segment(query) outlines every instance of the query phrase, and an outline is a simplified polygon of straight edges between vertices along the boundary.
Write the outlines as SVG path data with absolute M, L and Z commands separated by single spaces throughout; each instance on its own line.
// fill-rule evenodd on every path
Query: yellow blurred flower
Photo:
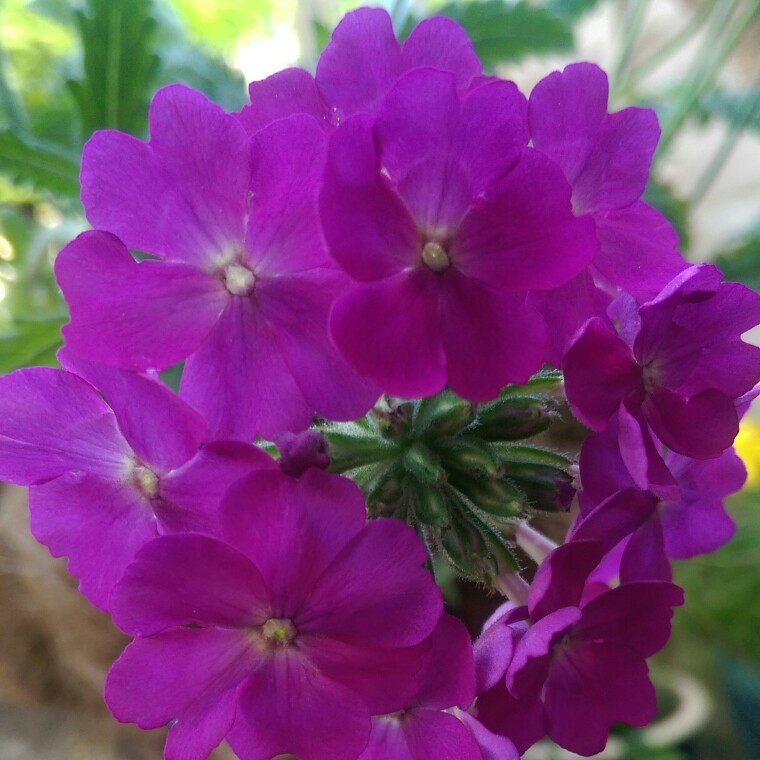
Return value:
M 748 474 L 746 487 L 755 488 L 760 487 L 760 422 L 746 416 L 742 421 L 739 433 L 735 440 L 734 445 L 738 454 L 745 463 Z

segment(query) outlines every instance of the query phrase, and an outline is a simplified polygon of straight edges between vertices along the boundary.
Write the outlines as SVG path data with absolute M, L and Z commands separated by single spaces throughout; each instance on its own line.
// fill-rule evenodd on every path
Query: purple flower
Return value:
M 99 132 L 84 146 L 81 193 L 89 221 L 104 232 L 85 232 L 61 252 L 56 261 L 56 275 L 71 309 L 71 322 L 63 330 L 68 348 L 85 358 L 133 370 L 161 369 L 185 359 L 180 394 L 206 417 L 215 436 L 250 439 L 256 432 L 270 438 L 286 430 L 295 431 L 308 427 L 315 411 L 338 421 L 362 415 L 378 397 L 377 389 L 357 376 L 340 358 L 327 336 L 327 314 L 334 298 L 346 288 L 346 278 L 328 260 L 317 221 L 315 196 L 324 156 L 325 136 L 311 116 L 300 116 L 278 122 L 251 139 L 234 118 L 191 90 L 175 84 L 160 91 L 153 100 L 150 115 L 150 144 L 114 131 Z M 135 262 L 124 244 L 162 259 Z
M 470 400 L 490 399 L 506 382 L 523 382 L 537 369 L 544 357 L 545 326 L 538 312 L 524 302 L 527 290 L 555 287 L 566 281 L 586 265 L 596 246 L 591 221 L 572 216 L 568 185 L 554 164 L 536 151 L 526 148 L 525 100 L 512 83 L 491 80 L 461 95 L 454 74 L 422 68 L 404 75 L 383 101 L 376 122 L 367 117 L 352 117 L 332 134 L 319 205 L 329 252 L 354 281 L 353 287 L 334 304 L 330 319 L 331 335 L 349 363 L 388 392 L 404 397 L 429 395 L 449 384 L 456 393 Z
M 240 442 L 208 441 L 205 422 L 197 413 L 164 386 L 144 376 L 83 363 L 71 364 L 63 351 L 61 361 L 85 375 L 103 394 L 79 376 L 65 371 L 45 368 L 22 369 L 0 378 L 0 479 L 30 487 L 31 531 L 56 556 L 68 556 L 68 569 L 80 579 L 80 591 L 97 607 L 107 610 L 110 591 L 141 546 L 162 533 L 192 531 L 214 534 L 219 531 L 217 511 L 222 494 L 236 480 L 255 469 L 276 467 L 275 462 L 257 447 Z
M 276 470 L 255 473 L 232 487 L 221 504 L 222 540 L 197 535 L 165 536 L 144 547 L 113 594 L 113 618 L 123 630 L 137 637 L 113 666 L 106 682 L 106 702 L 118 720 L 135 722 L 144 729 L 170 724 L 165 753 L 167 759 L 201 760 L 225 737 L 242 760 L 266 760 L 282 753 L 294 753 L 302 760 L 355 760 L 369 742 L 371 715 L 399 711 L 417 689 L 416 677 L 431 646 L 428 639 L 442 613 L 441 595 L 423 564 L 426 552 L 411 528 L 397 520 L 378 520 L 366 525 L 363 497 L 352 481 L 311 468 L 297 481 Z
M 621 722 L 641 726 L 651 721 L 656 711 L 655 691 L 648 677 L 645 659 L 661 649 L 669 638 L 672 607 L 682 604 L 683 593 L 676 585 L 660 581 L 627 583 L 608 591 L 588 593 L 587 580 L 602 558 L 603 550 L 598 542 L 580 541 L 559 546 L 539 568 L 531 587 L 528 607 L 510 609 L 483 634 L 493 640 L 487 648 L 476 645 L 476 663 L 481 650 L 494 653 L 493 641 L 510 642 L 503 654 L 484 660 L 491 667 L 490 677 L 479 684 L 490 688 L 478 697 L 477 716 L 488 728 L 512 738 L 521 752 L 545 734 L 562 747 L 588 756 L 604 749 L 612 723 Z
M 290 433 L 285 433 L 277 437 L 276 442 L 280 454 L 279 463 L 281 470 L 292 477 L 299 477 L 307 470 L 311 468 L 326 469 L 330 463 L 324 436 L 319 430 L 307 430 L 296 434 Z
M 664 454 L 664 464 L 671 483 L 655 483 L 651 491 L 643 490 L 634 480 L 621 457 L 616 427 L 611 425 L 606 431 L 589 436 L 584 442 L 580 459 L 580 469 L 583 491 L 579 497 L 581 512 L 571 532 L 573 538 L 599 539 L 608 549 L 631 536 L 622 555 L 621 574 L 622 578 L 642 577 L 643 572 L 662 576 L 663 561 L 656 557 L 658 549 L 669 557 L 683 559 L 714 551 L 733 537 L 735 525 L 723 506 L 723 498 L 741 488 L 746 477 L 744 465 L 732 448 L 712 460 L 694 460 L 672 452 Z
M 678 241 L 675 231 L 660 213 L 639 199 L 645 188 L 651 161 L 660 133 L 655 112 L 650 109 L 631 107 L 611 114 L 607 112 L 608 84 L 606 73 L 592 63 L 577 63 L 549 75 L 536 85 L 530 96 L 528 118 L 533 145 L 556 162 L 573 188 L 573 208 L 577 214 L 589 214 L 594 220 L 599 247 L 592 263 L 577 277 L 558 289 L 536 294 L 533 298 L 552 327 L 550 338 L 550 359 L 558 364 L 569 339 L 586 320 L 594 316 L 603 316 L 612 294 L 619 288 L 636 295 L 639 301 L 651 299 L 677 274 L 688 266 L 676 249 Z
M 436 760 L 443 757 L 455 757 L 462 760 L 481 760 L 482 754 L 469 729 L 458 717 L 444 710 L 458 706 L 466 711 L 475 697 L 474 667 L 470 637 L 463 624 L 455 618 L 444 614 L 432 635 L 432 649 L 428 662 L 420 674 L 418 690 L 405 704 L 403 709 L 392 714 L 373 716 L 372 731 L 368 745 L 358 760 Z
M 402 45 L 395 39 L 390 16 L 385 10 L 377 8 L 360 8 L 346 14 L 333 31 L 332 39 L 319 58 L 315 78 L 304 69 L 292 68 L 281 71 L 264 80 L 251 83 L 249 89 L 251 104 L 241 111 L 240 120 L 249 133 L 253 133 L 275 120 L 297 113 L 307 113 L 315 117 L 326 131 L 331 130 L 349 116 L 359 113 L 375 113 L 383 97 L 406 71 L 422 67 L 432 67 L 454 73 L 459 87 L 466 88 L 481 75 L 481 65 L 464 30 L 450 18 L 438 17 L 424 20 L 415 27 Z
M 760 377 L 760 348 L 743 342 L 740 335 L 760 322 L 760 296 L 739 283 L 720 283 L 720 272 L 710 264 L 691 267 L 673 280 L 656 298 L 638 308 L 630 297 L 620 296 L 611 310 L 619 325 L 619 335 L 598 317 L 587 321 L 567 352 L 564 363 L 566 395 L 576 416 L 594 430 L 604 430 L 613 415 L 618 415 L 621 452 L 630 470 L 635 471 L 634 461 L 644 451 L 650 428 L 662 443 L 679 454 L 700 459 L 714 458 L 730 447 L 738 430 L 738 416 L 734 401 L 751 389 Z

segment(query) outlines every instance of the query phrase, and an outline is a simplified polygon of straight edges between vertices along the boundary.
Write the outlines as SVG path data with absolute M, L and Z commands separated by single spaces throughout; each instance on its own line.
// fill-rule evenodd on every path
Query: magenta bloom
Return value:
M 161 90 L 153 100 L 150 115 L 150 144 L 114 131 L 99 132 L 84 146 L 81 195 L 89 221 L 103 232 L 85 232 L 61 252 L 56 261 L 56 275 L 71 310 L 71 323 L 63 328 L 68 348 L 85 358 L 133 370 L 163 369 L 186 358 L 180 394 L 206 417 L 215 436 L 249 439 L 257 432 L 269 438 L 286 430 L 295 431 L 308 427 L 315 411 L 337 421 L 361 416 L 377 399 L 378 391 L 346 366 L 327 336 L 327 315 L 334 298 L 345 290 L 346 278 L 328 260 L 317 221 L 315 196 L 324 157 L 325 136 L 313 118 L 302 116 L 278 122 L 251 139 L 234 118 L 195 92 L 177 84 Z M 155 255 L 161 260 L 135 262 L 125 245 Z
M 555 550 L 539 568 L 530 590 L 528 607 L 510 610 L 484 633 L 494 640 L 511 640 L 511 659 L 505 669 L 505 656 L 485 659 L 495 669 L 490 680 L 496 684 L 478 698 L 478 718 L 490 729 L 511 737 L 522 751 L 544 735 L 571 751 L 589 756 L 604 749 L 612 723 L 621 722 L 641 727 L 653 719 L 656 711 L 655 691 L 648 677 L 645 659 L 661 649 L 669 638 L 672 607 L 683 603 L 683 591 L 671 583 L 656 581 L 628 583 L 598 594 L 585 594 L 587 579 L 602 558 L 602 546 L 590 540 L 568 543 Z M 529 617 L 531 626 L 525 630 L 523 621 Z M 483 652 L 494 652 L 493 641 Z M 504 630 L 517 625 L 517 631 Z
M 528 290 L 560 286 L 587 264 L 596 246 L 591 220 L 574 218 L 570 205 L 570 189 L 556 166 L 537 151 L 526 148 L 525 100 L 512 83 L 491 80 L 462 94 L 452 73 L 420 68 L 403 76 L 383 101 L 376 122 L 361 116 L 349 119 L 332 134 L 319 208 L 330 254 L 354 281 L 353 287 L 336 301 L 330 316 L 331 335 L 349 363 L 388 392 L 404 397 L 426 396 L 447 386 L 471 401 L 492 398 L 506 382 L 524 382 L 544 359 L 545 326 L 538 312 L 524 302 Z
M 113 593 L 113 616 L 120 628 L 137 637 L 113 666 L 106 682 L 106 702 L 118 720 L 135 722 L 144 729 L 170 724 L 165 755 L 168 760 L 202 760 L 225 737 L 242 760 L 267 760 L 282 753 L 293 753 L 301 760 L 355 760 L 370 740 L 371 715 L 399 711 L 417 689 L 416 677 L 430 649 L 429 637 L 443 612 L 440 593 L 423 564 L 426 552 L 411 528 L 397 520 L 378 520 L 366 525 L 363 497 L 352 481 L 311 468 L 297 481 L 278 471 L 257 472 L 232 487 L 222 503 L 222 540 L 194 535 L 161 537 L 144 548 Z
M 252 444 L 208 440 L 205 421 L 166 387 L 144 376 L 87 365 L 88 378 L 106 396 L 80 377 L 65 371 L 45 368 L 22 369 L 0 378 L 0 479 L 30 487 L 31 530 L 37 540 L 48 547 L 53 556 L 68 556 L 68 570 L 80 579 L 80 590 L 95 606 L 107 610 L 110 591 L 140 547 L 160 534 L 188 531 L 218 533 L 218 507 L 222 494 L 235 481 L 255 469 L 276 467 L 273 460 Z
M 633 479 L 621 456 L 616 427 L 611 425 L 606 431 L 589 436 L 584 443 L 580 459 L 580 471 L 583 490 L 579 497 L 581 513 L 572 530 L 573 538 L 591 538 L 599 540 L 608 548 L 631 536 L 622 555 L 621 575 L 628 578 L 641 576 L 648 569 L 656 574 L 666 564 L 655 555 L 659 552 L 673 558 L 683 559 L 713 551 L 728 541 L 734 535 L 735 525 L 723 506 L 723 498 L 741 488 L 746 478 L 746 469 L 732 448 L 712 460 L 694 460 L 672 452 L 663 455 L 670 481 L 669 485 L 655 484 L 652 491 L 644 491 Z
M 656 115 L 652 109 L 630 107 L 611 114 L 607 112 L 608 82 L 606 74 L 590 62 L 568 65 L 562 72 L 554 72 L 539 82 L 531 93 L 528 112 L 530 133 L 534 146 L 557 162 L 573 189 L 572 198 L 575 214 L 588 214 L 594 219 L 599 248 L 591 264 L 580 275 L 556 290 L 536 294 L 533 298 L 552 327 L 550 359 L 559 365 L 563 350 L 575 331 L 589 318 L 603 315 L 611 296 L 618 288 L 634 294 L 639 301 L 651 299 L 677 274 L 688 266 L 677 251 L 677 236 L 671 225 L 658 211 L 639 200 L 646 186 L 651 162 L 660 133 Z
M 377 8 L 360 8 L 346 14 L 333 31 L 331 40 L 319 58 L 315 78 L 304 69 L 290 68 L 249 85 L 251 105 L 244 108 L 240 115 L 241 122 L 251 134 L 275 120 L 297 113 L 307 113 L 316 118 L 327 132 L 350 116 L 359 113 L 375 113 L 383 97 L 404 72 L 421 67 L 432 67 L 454 73 L 459 88 L 467 88 L 481 73 L 481 65 L 463 28 L 451 19 L 439 17 L 423 20 L 412 31 L 402 45 L 396 40 L 390 16 L 385 10 Z
M 693 266 L 677 277 L 655 298 L 637 309 L 631 298 L 620 297 L 614 305 L 620 335 L 598 317 L 586 323 L 566 354 L 564 366 L 567 397 L 576 416 L 594 430 L 604 430 L 612 416 L 618 413 L 621 452 L 627 464 L 640 455 L 650 428 L 661 442 L 679 454 L 700 459 L 714 458 L 730 447 L 739 429 L 735 401 L 753 387 L 760 376 L 760 349 L 743 342 L 740 335 L 760 322 L 760 296 L 739 283 L 720 283 L 720 272 L 710 265 Z
M 368 745 L 358 760 L 433 760 L 444 757 L 455 757 L 464 760 L 481 760 L 481 754 L 470 732 L 458 718 L 442 710 L 456 706 L 467 709 L 475 696 L 474 668 L 470 638 L 463 624 L 451 616 L 444 614 L 432 635 L 432 649 L 428 662 L 419 677 L 419 689 L 405 704 L 403 709 L 392 714 L 373 716 L 371 737 Z

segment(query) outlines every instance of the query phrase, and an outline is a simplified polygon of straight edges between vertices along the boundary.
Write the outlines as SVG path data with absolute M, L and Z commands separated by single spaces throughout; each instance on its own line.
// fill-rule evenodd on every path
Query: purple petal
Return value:
M 580 327 L 593 317 L 598 317 L 606 322 L 606 311 L 611 297 L 605 292 L 597 288 L 588 267 L 577 276 L 558 288 L 533 292 L 529 294 L 528 303 L 536 307 L 543 316 L 547 324 L 551 326 L 548 336 L 547 360 L 556 367 L 561 366 L 563 356 Z
M 399 521 L 380 519 L 368 524 L 341 553 L 318 580 L 297 626 L 305 631 L 336 637 L 346 641 L 381 647 L 403 647 L 417 644 L 432 632 L 441 615 L 442 605 L 440 594 L 428 571 L 421 566 L 425 560 L 424 548 L 413 529 Z M 357 574 L 357 567 L 371 567 L 373 572 Z
M 587 322 L 577 336 L 565 356 L 563 368 L 567 398 L 575 415 L 585 424 L 594 430 L 603 430 L 627 395 L 641 386 L 641 369 L 631 354 L 629 347 L 598 317 Z
M 587 217 L 574 217 L 570 204 L 570 188 L 556 165 L 536 150 L 526 148 L 515 168 L 491 188 L 489 195 L 475 205 L 464 220 L 452 246 L 452 253 L 462 274 L 480 279 L 498 290 L 551 289 L 563 284 L 579 273 L 590 261 L 597 247 L 593 221 Z
M 373 110 L 403 69 L 400 47 L 394 35 L 390 17 L 386 11 L 378 8 L 361 8 L 346 14 L 333 31 L 331 40 L 319 58 L 316 71 L 316 84 L 328 104 L 338 112 L 340 119 L 352 114 Z
M 421 668 L 430 656 L 430 641 L 426 640 L 416 646 L 401 648 L 379 648 L 352 644 L 320 635 L 302 634 L 298 640 L 298 646 L 325 677 L 350 689 L 357 694 L 373 714 L 390 714 L 406 708 L 417 689 L 418 678 Z
M 313 76 L 302 68 L 288 68 L 272 75 L 263 80 L 251 82 L 249 86 L 250 105 L 243 108 L 239 115 L 240 122 L 250 135 L 278 120 L 296 114 L 308 114 L 319 122 L 321 129 L 328 130 L 332 127 L 331 114 L 318 90 Z
M 482 694 L 504 679 L 506 673 L 511 660 L 518 635 L 516 630 L 506 622 L 500 619 L 485 628 L 480 636 L 476 641 L 474 647 L 474 657 L 476 672 L 477 693 Z
M 251 440 L 257 432 L 269 439 L 287 430 L 293 431 L 305 429 L 311 422 L 313 411 L 306 402 L 277 345 L 271 326 L 262 320 L 254 299 L 240 296 L 232 298 L 206 341 L 186 362 L 180 386 L 180 395 L 203 415 L 209 425 L 210 437 Z
M 93 363 L 81 359 L 66 349 L 58 352 L 58 359 L 65 368 L 82 376 L 101 392 L 114 412 L 121 432 L 141 461 L 161 475 L 183 465 L 195 455 L 204 439 L 206 431 L 206 423 L 199 414 L 180 399 L 175 393 L 158 381 L 146 376 Z M 139 404 L 134 402 L 139 397 Z
M 186 264 L 151 261 L 135 262 L 124 245 L 109 233 L 91 231 L 83 233 L 61 251 L 55 261 L 55 274 L 71 312 L 71 322 L 62 328 L 67 347 L 87 359 L 136 370 L 165 368 L 183 359 L 195 350 L 209 333 L 230 297 L 221 280 Z
M 410 753 L 409 757 L 415 760 L 482 760 L 482 755 L 476 742 L 467 727 L 454 715 L 423 709 L 412 710 L 403 720 L 400 726 Z M 395 755 L 385 755 L 386 758 L 395 757 Z
M 658 581 L 626 583 L 595 598 L 583 608 L 583 617 L 574 629 L 574 636 L 579 640 L 595 641 L 601 640 L 629 647 L 640 654 L 642 658 L 651 656 L 664 646 L 670 635 L 670 622 L 673 614 L 672 607 L 683 604 L 683 591 L 672 583 Z
M 546 678 L 551 668 L 553 647 L 565 636 L 581 616 L 581 611 L 576 607 L 566 607 L 551 612 L 531 625 L 519 642 L 507 674 L 506 684 L 512 695 L 519 700 L 527 701 L 540 695 Z
M 450 156 L 436 156 L 423 159 L 408 169 L 398 184 L 398 193 L 404 201 L 421 233 L 422 239 L 446 240 L 454 234 L 470 206 L 472 198 L 472 188 L 468 174 L 458 158 Z
M 368 710 L 353 692 L 321 675 L 308 660 L 291 651 L 281 657 L 270 657 L 246 682 L 239 692 L 239 704 L 234 724 L 228 735 L 229 744 L 241 760 L 265 760 L 284 753 L 296 754 L 300 760 L 354 760 L 367 744 L 371 724 Z
M 402 178 L 413 165 L 426 158 L 450 154 L 454 148 L 461 107 L 454 74 L 444 71 L 425 68 L 411 71 L 400 79 L 386 97 L 377 118 L 375 132 L 382 165 L 394 180 Z
M 0 479 L 23 485 L 29 485 L 58 476 L 70 470 L 79 469 L 94 475 L 109 477 L 121 475 L 131 456 L 131 451 L 118 430 L 114 415 L 92 386 L 75 375 L 60 370 L 44 368 L 30 368 L 15 371 L 0 378 Z
M 202 535 L 183 534 L 159 537 L 145 546 L 137 555 L 112 594 L 111 611 L 115 622 L 122 630 L 133 635 L 148 636 L 174 626 L 213 626 L 244 628 L 259 625 L 272 616 L 268 590 L 257 568 L 242 554 L 221 541 Z
M 412 31 L 402 46 L 402 62 L 405 70 L 423 67 L 432 67 L 454 73 L 459 87 L 465 88 L 473 79 L 481 74 L 481 64 L 465 31 L 458 23 L 446 17 L 439 16 L 422 20 Z
M 595 541 L 574 541 L 563 545 L 552 551 L 538 569 L 531 585 L 529 596 L 529 607 L 531 619 L 535 621 L 561 608 L 578 606 L 581 600 L 585 583 L 589 575 L 600 562 L 604 553 L 602 547 Z
M 401 271 L 417 262 L 421 247 L 417 231 L 407 209 L 380 174 L 380 167 L 375 151 L 371 120 L 356 117 L 348 121 L 332 135 L 329 145 L 323 185 L 319 200 L 322 225 L 330 254 L 352 278 L 363 281 L 380 279 Z
M 313 469 L 308 471 L 297 481 L 276 470 L 253 473 L 233 486 L 223 500 L 221 510 L 223 535 L 227 541 L 244 553 L 255 563 L 270 591 L 277 617 L 292 617 L 308 599 L 315 584 L 339 554 L 361 531 L 365 521 L 364 499 L 358 488 L 348 479 Z
M 665 388 L 657 388 L 648 395 L 642 409 L 651 427 L 664 444 L 678 453 L 698 459 L 708 459 L 718 457 L 731 446 L 739 428 L 737 412 L 731 400 L 721 392 L 713 389 L 703 391 L 687 399 Z
M 621 558 L 619 575 L 621 583 L 626 584 L 641 581 L 672 581 L 672 570 L 665 552 L 663 533 L 661 523 L 656 513 L 652 518 L 642 524 L 631 536 L 627 542 Z
M 254 195 L 246 242 L 246 259 L 254 265 L 257 274 L 278 273 L 285 271 L 299 271 L 325 265 L 329 261 L 318 228 L 316 198 L 326 158 L 327 137 L 313 118 L 305 115 L 295 115 L 279 121 L 258 132 L 251 141 L 253 160 L 251 185 Z
M 31 531 L 38 541 L 48 547 L 53 557 L 68 556 L 68 570 L 80 579 L 79 590 L 93 605 L 104 610 L 109 609 L 109 598 L 113 587 L 119 581 L 138 550 L 157 535 L 156 522 L 149 503 L 141 492 L 131 484 L 103 479 L 81 472 L 66 474 L 43 485 L 30 488 Z
M 548 155 L 558 163 L 570 183 L 574 183 L 585 164 L 593 148 L 607 114 L 608 83 L 606 75 L 597 65 L 586 63 L 569 64 L 562 72 L 553 72 L 538 83 L 531 93 L 529 104 L 529 119 L 531 136 L 535 147 Z
M 710 553 L 728 541 L 734 534 L 736 526 L 722 504 L 722 498 L 740 489 L 746 479 L 746 467 L 733 450 L 728 450 L 715 460 L 695 461 L 669 452 L 666 463 L 677 473 L 682 486 L 683 500 L 670 500 L 661 507 L 660 513 L 667 555 L 674 558 L 685 559 L 703 553 Z
M 177 629 L 146 639 L 138 639 L 131 643 L 112 667 L 106 679 L 105 700 L 112 713 L 120 722 L 134 722 L 142 728 L 157 728 L 174 721 L 168 733 L 165 754 L 166 760 L 204 760 L 226 735 L 234 720 L 236 708 L 236 686 L 256 667 L 258 658 L 244 631 L 225 629 L 209 629 L 205 630 Z
M 635 531 L 654 515 L 659 502 L 655 495 L 635 488 L 627 488 L 611 495 L 588 513 L 572 532 L 573 541 L 596 540 L 602 544 L 605 552 L 610 551 L 621 540 Z
M 579 459 L 580 474 L 583 492 L 596 506 L 617 491 L 636 485 L 622 459 L 618 443 L 617 426 L 613 420 L 605 431 L 587 436 L 583 442 Z
M 412 754 L 399 720 L 394 716 L 379 715 L 372 719 L 372 728 L 368 745 L 357 760 L 386 760 L 391 757 L 395 760 L 418 760 Z
M 638 200 L 626 208 L 595 216 L 596 231 L 601 245 L 593 263 L 611 282 L 626 290 L 650 297 L 655 295 L 680 272 L 687 268 L 688 264 L 677 250 L 678 238 L 672 226 L 659 211 Z
M 470 172 L 475 195 L 484 192 L 490 183 L 514 168 L 528 142 L 526 99 L 512 82 L 497 80 L 478 87 L 469 93 L 463 103 L 458 130 L 457 148 Z
M 97 133 L 88 144 L 83 155 L 82 197 L 89 221 L 95 226 L 118 235 L 131 247 L 191 263 L 207 264 L 223 258 L 242 241 L 250 172 L 250 155 L 247 135 L 236 119 L 195 91 L 181 85 L 171 85 L 160 90 L 153 99 L 150 112 L 151 141 L 147 149 L 139 143 L 114 132 Z
M 297 276 L 274 278 L 262 285 L 258 300 L 263 316 L 269 320 L 278 346 L 285 362 L 309 406 L 322 416 L 335 421 L 353 420 L 364 415 L 379 397 L 380 391 L 374 383 L 362 377 L 343 360 L 328 335 L 328 311 L 338 296 L 345 291 L 343 274 L 327 269 L 316 269 Z
M 631 478 L 640 490 L 650 490 L 662 499 L 677 498 L 680 492 L 678 485 L 665 464 L 659 451 L 661 444 L 654 441 L 649 427 L 641 418 L 640 413 L 633 414 L 624 403 L 619 409 L 616 417 L 610 427 L 618 437 L 620 456 Z
M 171 472 L 160 480 L 161 499 L 156 502 L 154 508 L 162 530 L 166 532 L 197 532 L 218 537 L 221 533 L 219 510 L 221 499 L 231 485 L 253 471 L 261 469 L 276 469 L 277 465 L 273 459 L 257 446 L 237 441 L 208 442 L 182 467 Z
M 581 214 L 593 211 L 600 212 L 624 208 L 637 201 L 645 189 L 651 161 L 660 133 L 657 117 L 653 109 L 630 107 L 607 116 L 603 123 L 583 168 L 573 183 L 573 205 Z
M 564 657 L 554 663 L 546 685 L 545 698 L 547 732 L 550 738 L 564 748 L 586 755 L 592 755 L 604 749 L 612 723 L 619 722 L 640 726 L 645 725 L 655 717 L 656 703 L 654 688 L 649 680 L 646 664 L 639 654 L 630 649 L 606 643 L 575 642 Z
M 441 617 L 432 635 L 432 652 L 428 665 L 421 674 L 419 680 L 419 689 L 410 706 L 434 709 L 444 709 L 455 706 L 467 710 L 475 697 L 475 669 L 472 643 L 468 632 L 463 623 L 445 612 Z
M 519 754 L 513 742 L 505 736 L 501 736 L 492 732 L 469 713 L 459 711 L 455 714 L 469 730 L 479 747 L 483 760 L 520 760 Z
M 540 314 L 525 303 L 519 296 L 494 290 L 477 280 L 463 276 L 453 268 L 441 276 L 440 326 L 446 358 L 448 381 L 453 391 L 464 398 L 474 401 L 484 401 L 494 398 L 507 382 L 525 383 L 539 367 L 544 356 L 546 340 L 546 329 Z
M 442 343 L 439 313 L 439 282 L 436 273 L 421 267 L 409 273 L 403 272 L 393 277 L 374 283 L 357 285 L 335 302 L 330 315 L 330 332 L 340 352 L 352 367 L 375 382 L 383 391 L 406 398 L 431 395 L 441 390 L 446 382 L 446 361 Z
M 478 697 L 477 710 L 477 719 L 489 730 L 508 737 L 520 753 L 526 750 L 545 735 L 543 704 L 538 694 L 531 695 L 524 699 L 514 699 L 503 682 Z M 497 754 L 495 758 L 484 752 L 484 760 L 502 760 L 502 756 Z M 505 758 L 512 758 L 511 747 Z

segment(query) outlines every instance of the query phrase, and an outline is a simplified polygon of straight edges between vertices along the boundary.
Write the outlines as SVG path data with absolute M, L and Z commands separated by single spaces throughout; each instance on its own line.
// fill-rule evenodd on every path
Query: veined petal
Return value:
M 452 246 L 452 251 L 463 274 L 482 280 L 494 289 L 517 291 L 548 289 L 558 287 L 579 273 L 593 258 L 598 246 L 591 218 L 573 216 L 570 204 L 570 188 L 558 167 L 536 150 L 526 148 L 515 168 L 494 185 L 487 197 L 475 204 L 464 220 Z
M 218 626 L 230 628 L 244 628 L 261 624 L 271 616 L 270 596 L 264 580 L 252 562 L 236 549 L 214 538 L 193 534 L 179 534 L 157 538 L 143 547 L 127 570 L 111 597 L 111 612 L 117 625 L 131 635 L 149 636 L 174 626 Z
M 352 367 L 375 382 L 383 391 L 407 398 L 430 395 L 441 390 L 446 382 L 446 361 L 442 341 L 439 314 L 439 283 L 436 273 L 421 267 L 411 273 L 404 272 L 377 282 L 357 285 L 335 301 L 330 316 L 330 332 L 341 354 Z
M 229 300 L 229 294 L 220 280 L 194 267 L 179 263 L 167 263 L 149 260 L 137 263 L 118 239 L 106 232 L 90 231 L 83 233 L 61 251 L 55 261 L 55 274 L 71 312 L 71 320 L 62 330 L 68 347 L 74 352 L 90 360 L 137 370 L 165 368 L 183 359 L 195 350 L 208 335 Z
M 68 556 L 68 570 L 80 579 L 79 590 L 98 609 L 109 610 L 111 591 L 133 559 L 138 550 L 157 535 L 156 521 L 148 499 L 132 483 L 102 478 L 81 472 L 68 473 L 45 484 L 32 487 L 30 494 L 31 531 L 37 540 L 48 548 L 54 557 Z
M 29 485 L 56 477 L 70 470 L 83 470 L 93 475 L 111 477 L 120 475 L 131 455 L 130 448 L 119 431 L 113 413 L 91 385 L 72 373 L 50 368 L 25 368 L 0 377 L 0 479 L 23 485 Z

